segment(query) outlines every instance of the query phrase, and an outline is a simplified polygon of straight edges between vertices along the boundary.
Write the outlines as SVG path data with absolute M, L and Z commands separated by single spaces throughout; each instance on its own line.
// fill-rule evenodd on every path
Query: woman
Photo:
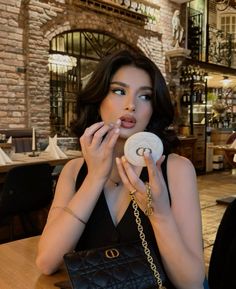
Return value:
M 122 51 L 105 57 L 100 63 L 83 91 L 79 96 L 77 112 L 78 118 L 75 129 L 80 139 L 83 158 L 74 159 L 67 163 L 61 173 L 57 186 L 55 195 L 44 231 L 39 242 L 37 264 L 43 273 L 50 274 L 56 271 L 62 262 L 64 254 L 74 249 L 81 250 L 139 239 L 137 228 L 133 214 L 129 192 L 135 191 L 135 197 L 140 207 L 140 213 L 145 233 L 149 244 L 154 246 L 157 254 L 161 259 L 168 278 L 166 288 L 197 289 L 202 288 L 204 276 L 204 267 L 202 247 L 201 220 L 195 172 L 190 161 L 170 152 L 171 144 L 167 129 L 173 119 L 173 110 L 167 88 L 164 79 L 156 65 L 148 58 L 140 54 L 133 54 L 127 51 Z M 162 139 L 164 146 L 164 156 L 154 164 L 151 154 L 145 153 L 144 157 L 148 170 L 130 165 L 123 155 L 124 144 L 127 138 L 133 134 L 145 130 L 156 134 Z M 149 216 L 145 216 L 146 192 L 145 181 L 149 182 L 152 194 L 153 204 L 153 213 Z

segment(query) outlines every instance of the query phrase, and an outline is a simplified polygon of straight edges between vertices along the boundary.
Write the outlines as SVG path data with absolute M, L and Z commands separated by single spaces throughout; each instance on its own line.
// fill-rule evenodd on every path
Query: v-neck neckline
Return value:
M 129 203 L 125 211 L 124 212 L 124 213 L 117 224 L 114 223 L 109 207 L 105 196 L 104 191 L 102 191 L 102 194 L 101 192 L 106 208 L 107 212 L 109 216 L 110 222 L 111 222 L 113 227 L 116 229 L 118 228 L 121 223 L 123 223 L 123 222 L 125 219 L 127 212 L 128 214 L 129 208 L 131 205 L 131 200 Z
M 124 222 L 127 215 L 130 210 L 130 208 L 132 205 L 131 199 L 124 213 L 117 224 L 115 224 L 112 217 L 111 212 L 110 210 L 105 196 L 104 189 L 103 189 L 101 194 L 102 194 L 106 208 L 107 211 L 109 216 L 110 221 L 115 229 L 116 229 Z M 147 172 L 147 168 L 145 167 L 143 167 L 140 174 L 140 178 L 145 181 L 147 180 L 148 173 Z

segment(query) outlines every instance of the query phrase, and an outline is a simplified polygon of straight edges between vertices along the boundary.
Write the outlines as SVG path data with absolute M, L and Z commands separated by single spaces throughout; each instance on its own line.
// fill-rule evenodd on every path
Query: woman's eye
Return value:
M 140 99 L 148 101 L 152 100 L 151 99 L 151 95 L 147 94 L 148 95 L 142 95 L 141 94 Z
M 125 95 L 125 91 L 122 89 L 117 89 L 119 88 L 115 89 L 112 89 L 112 92 L 118 95 Z

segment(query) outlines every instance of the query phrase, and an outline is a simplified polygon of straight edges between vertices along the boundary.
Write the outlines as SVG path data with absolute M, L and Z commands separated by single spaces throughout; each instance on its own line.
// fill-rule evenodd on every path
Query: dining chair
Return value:
M 16 216 L 19 218 L 23 230 L 26 236 L 32 235 L 36 235 L 41 233 L 37 227 L 36 223 L 32 221 L 32 213 L 49 206 L 53 197 L 53 188 L 52 167 L 47 163 L 37 164 L 23 165 L 12 168 L 7 174 L 0 194 L 0 223 L 9 225 L 9 236 L 12 241 L 14 237 L 14 220 Z
M 234 153 L 233 151 L 229 151 L 225 150 L 224 153 L 225 151 L 225 158 L 228 163 L 232 169 L 235 169 L 236 167 L 236 162 L 234 162 Z M 229 135 L 228 139 L 226 140 L 226 144 L 229 145 L 231 145 L 236 139 L 236 132 L 233 132 L 233 133 Z
M 12 146 L 14 147 L 15 153 L 31 152 L 32 150 L 32 129 L 30 128 L 25 128 L 23 129 L 0 129 L 0 133 L 5 134 L 6 138 L 12 137 Z

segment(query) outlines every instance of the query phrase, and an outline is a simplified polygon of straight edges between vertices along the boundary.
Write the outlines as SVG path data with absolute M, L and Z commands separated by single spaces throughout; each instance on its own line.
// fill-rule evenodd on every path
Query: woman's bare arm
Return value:
M 74 249 L 84 229 L 85 225 L 77 219 L 67 212 L 62 209 L 65 207 L 69 207 L 79 218 L 86 223 L 96 203 L 103 186 L 103 182 L 96 178 L 93 179 L 91 175 L 87 176 L 84 181 L 79 190 L 75 193 L 75 183 L 77 174 L 81 167 L 84 159 L 80 159 L 70 161 L 63 169 L 60 175 L 56 189 L 55 196 L 48 217 L 47 222 L 39 242 L 36 263 L 40 270 L 45 274 L 52 274 L 58 269 L 63 259 L 64 254 Z

